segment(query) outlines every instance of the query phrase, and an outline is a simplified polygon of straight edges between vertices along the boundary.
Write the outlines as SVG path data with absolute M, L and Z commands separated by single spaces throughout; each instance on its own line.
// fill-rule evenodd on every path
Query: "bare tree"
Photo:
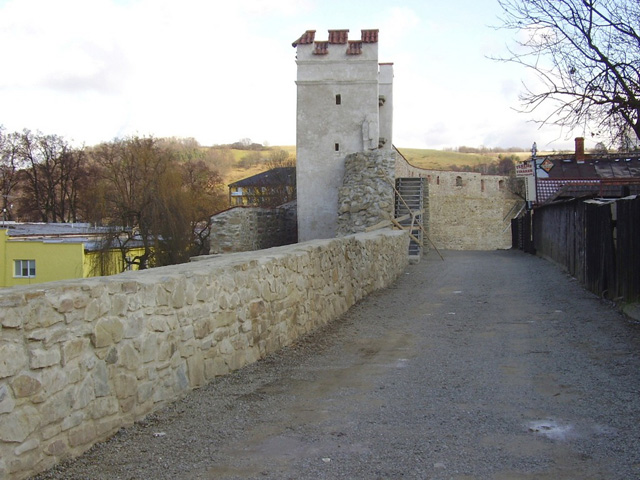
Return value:
M 634 144 L 640 136 L 640 3 L 636 0 L 498 0 L 504 12 L 501 26 L 518 32 L 519 38 L 507 56 L 496 60 L 514 62 L 535 71 L 541 85 L 526 86 L 521 98 L 524 112 L 536 111 L 542 104 L 552 105 L 551 113 L 543 116 L 538 122 L 572 128 L 590 128 L 593 136 L 604 136 L 623 145 L 631 134 Z
M 129 264 L 137 265 L 138 269 L 144 269 L 152 265 L 156 251 L 158 234 L 155 230 L 154 204 L 158 198 L 158 181 L 165 173 L 168 167 L 168 159 L 154 138 L 133 137 L 123 140 L 118 139 L 97 146 L 92 153 L 94 160 L 100 168 L 103 191 L 105 195 L 105 215 L 104 222 L 111 227 L 102 247 L 105 254 L 111 248 L 120 248 L 123 258 Z M 129 258 L 127 253 L 134 245 L 142 248 L 142 254 Z
M 184 160 L 186 152 L 179 143 L 160 140 L 150 137 L 133 137 L 102 144 L 92 150 L 91 154 L 100 173 L 96 191 L 104 194 L 103 223 L 110 227 L 105 233 L 100 254 L 107 260 L 114 249 L 120 249 L 123 269 L 135 264 L 138 269 L 186 262 L 191 256 L 204 253 L 208 231 L 208 220 L 211 214 L 222 208 L 221 189 L 221 177 L 202 160 Z M 131 255 L 132 248 L 141 253 L 137 255 Z
M 25 130 L 16 137 L 16 150 L 21 162 L 25 165 L 24 174 L 26 181 L 23 186 L 23 193 L 20 211 L 27 218 L 36 218 L 44 222 L 72 222 L 77 221 L 78 213 L 78 188 L 81 181 L 86 177 L 85 166 L 86 158 L 83 149 L 73 149 L 62 137 L 55 135 L 45 135 Z
M 192 161 L 181 164 L 182 188 L 186 195 L 185 216 L 190 219 L 190 231 L 192 235 L 192 245 L 190 249 L 190 256 L 209 254 L 210 219 L 211 215 L 220 211 L 227 207 L 227 199 L 224 193 L 223 179 L 220 174 L 201 159 L 200 161 Z
M 12 220 L 13 216 L 12 199 L 19 183 L 19 176 L 20 158 L 18 152 L 18 135 L 14 133 L 12 134 L 6 134 L 1 126 L 0 129 L 0 192 L 1 198 L 0 207 L 3 220 Z

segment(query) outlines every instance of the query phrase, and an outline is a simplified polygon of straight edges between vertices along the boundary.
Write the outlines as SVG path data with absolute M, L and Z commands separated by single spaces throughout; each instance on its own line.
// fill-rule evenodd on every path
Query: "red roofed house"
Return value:
M 558 154 L 536 157 L 536 204 L 540 205 L 564 198 L 576 198 L 592 196 L 610 198 L 618 198 L 636 194 L 640 194 L 640 152 L 628 153 L 605 153 L 589 154 L 584 152 L 584 138 L 579 137 L 575 139 L 575 152 L 571 154 Z

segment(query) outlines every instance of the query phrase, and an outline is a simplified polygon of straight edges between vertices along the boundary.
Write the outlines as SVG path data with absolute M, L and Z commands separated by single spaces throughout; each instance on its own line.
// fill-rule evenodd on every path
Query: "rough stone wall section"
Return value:
M 296 202 L 291 202 L 276 208 L 246 207 L 234 207 L 211 217 L 210 253 L 213 254 L 250 251 L 297 243 L 297 233 Z
M 338 236 L 361 232 L 365 231 L 366 228 L 393 217 L 394 207 L 394 189 L 388 178 L 392 181 L 394 177 L 395 153 L 388 150 L 376 150 L 371 152 L 361 152 L 348 155 L 345 160 L 345 169 L 342 187 L 339 190 L 339 202 L 337 228 Z
M 427 179 L 429 196 L 428 203 L 428 230 L 430 238 L 438 249 L 467 250 L 483 250 L 506 249 L 511 248 L 510 214 L 518 211 L 518 206 L 524 201 L 507 189 L 509 177 L 476 173 L 432 170 L 421 169 L 411 165 L 400 157 L 396 164 L 395 177 L 422 177 Z
M 13 288 L 0 291 L 0 479 L 23 479 L 50 467 L 61 460 L 78 455 L 120 429 L 213 379 L 268 355 L 339 316 L 364 296 L 393 282 L 407 265 L 408 236 L 400 232 L 381 231 L 258 251 L 205 258 L 186 264 L 118 275 Z

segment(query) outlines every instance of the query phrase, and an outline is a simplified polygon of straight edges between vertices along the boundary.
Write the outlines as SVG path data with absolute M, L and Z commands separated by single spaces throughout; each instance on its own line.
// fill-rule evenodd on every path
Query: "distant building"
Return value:
M 29 223 L 1 222 L 0 227 L 0 287 L 4 287 L 33 284 L 66 279 L 83 278 L 107 274 L 119 273 L 127 268 L 124 264 L 120 250 L 113 249 L 104 261 L 99 261 L 100 238 L 105 229 L 79 223 L 72 224 L 64 223 Z M 131 248 L 126 254 L 133 256 L 141 254 L 142 248 Z
M 585 153 L 584 146 L 584 138 L 579 137 L 575 139 L 575 153 L 536 156 L 536 203 L 540 205 L 561 199 L 594 196 L 610 198 L 617 198 L 640 193 L 640 153 Z
M 257 206 L 270 207 L 282 205 L 296 199 L 296 167 L 278 167 L 229 184 L 229 204 L 232 206 Z
M 296 121 L 298 229 L 299 241 L 336 237 L 337 228 L 339 190 L 343 183 L 345 157 L 349 154 L 387 149 L 391 155 L 393 102 L 392 96 L 393 66 L 389 63 L 378 64 L 378 30 L 362 30 L 359 40 L 348 40 L 348 30 L 329 30 L 328 41 L 315 40 L 315 30 L 308 30 L 292 44 L 296 49 L 297 77 L 297 117 Z

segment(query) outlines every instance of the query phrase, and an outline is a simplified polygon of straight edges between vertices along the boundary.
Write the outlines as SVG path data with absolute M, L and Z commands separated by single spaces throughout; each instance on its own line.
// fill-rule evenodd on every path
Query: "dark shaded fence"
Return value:
M 575 200 L 543 206 L 512 222 L 514 247 L 552 260 L 565 267 L 567 271 L 590 290 L 602 297 L 618 301 L 631 302 L 640 301 L 640 197 L 634 197 L 613 201 Z
M 525 212 L 523 215 L 511 221 L 512 235 L 512 247 L 523 251 L 527 253 L 535 254 L 535 249 L 533 244 L 532 227 L 532 217 L 531 212 Z

